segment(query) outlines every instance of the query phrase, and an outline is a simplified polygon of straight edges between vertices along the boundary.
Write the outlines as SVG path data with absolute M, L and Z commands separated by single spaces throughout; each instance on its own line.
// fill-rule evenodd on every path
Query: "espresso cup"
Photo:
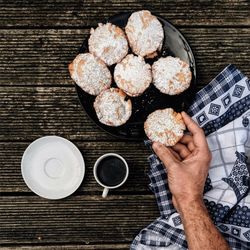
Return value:
M 98 158 L 94 165 L 93 172 L 95 179 L 104 189 L 102 195 L 103 198 L 107 197 L 108 193 L 110 189 L 115 189 L 119 187 L 124 184 L 128 177 L 129 171 L 128 165 L 124 158 L 121 156 L 117 154 L 113 153 L 107 153 Z

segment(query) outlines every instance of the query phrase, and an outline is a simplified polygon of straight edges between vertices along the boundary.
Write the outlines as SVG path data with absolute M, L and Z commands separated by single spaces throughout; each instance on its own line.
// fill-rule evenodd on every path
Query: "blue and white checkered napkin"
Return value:
M 250 141 L 249 130 L 250 126 L 249 122 L 250 116 L 250 80 L 246 77 L 233 65 L 229 65 L 214 79 L 205 87 L 196 94 L 193 104 L 190 107 L 188 112 L 191 117 L 204 129 L 210 149 L 212 153 L 212 160 L 204 192 L 204 201 L 212 219 L 217 227 L 228 242 L 232 249 L 250 249 L 250 196 L 249 192 L 250 182 L 249 172 L 250 168 L 250 162 L 248 159 L 250 155 Z M 164 167 L 154 154 L 149 157 L 150 169 L 148 174 L 150 179 L 149 187 L 155 195 L 160 212 L 160 217 L 140 232 L 134 240 L 131 246 L 131 250 L 140 249 L 146 250 L 181 249 L 187 249 L 187 244 L 181 220 L 172 203 L 171 194 L 168 188 L 167 177 Z

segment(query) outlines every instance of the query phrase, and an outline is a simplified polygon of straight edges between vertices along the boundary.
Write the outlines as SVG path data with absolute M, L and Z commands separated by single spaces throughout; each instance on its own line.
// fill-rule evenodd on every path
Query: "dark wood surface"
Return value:
M 188 1 L 184 0 L 176 1 L 105 1 L 97 0 L 91 1 L 65 0 L 49 1 L 41 0 L 0 1 L 0 175 L 0 249 L 128 249 L 133 238 L 141 229 L 155 219 L 159 214 L 154 197 L 147 188 L 148 180 L 146 174 L 148 168 L 147 159 L 149 153 L 141 142 L 128 142 L 117 139 L 100 130 L 84 113 L 78 101 L 72 81 L 68 75 L 67 66 L 77 53 L 82 41 L 88 34 L 90 27 L 119 12 L 147 9 L 168 19 L 182 31 L 193 49 L 196 58 L 198 75 L 198 88 L 204 86 L 221 70 L 229 63 L 234 63 L 245 73 L 250 75 L 249 61 L 250 49 L 250 5 L 248 0 L 228 0 L 214 1 L 210 0 Z M 49 201 L 34 195 L 23 182 L 20 170 L 20 162 L 23 152 L 30 142 L 44 135 L 59 135 L 71 140 L 78 146 L 86 161 L 86 176 L 81 186 L 71 197 L 58 201 Z M 129 179 L 123 187 L 111 192 L 107 199 L 101 199 L 101 189 L 94 180 L 92 173 L 93 164 L 98 157 L 107 152 L 117 152 L 127 159 L 130 169 Z

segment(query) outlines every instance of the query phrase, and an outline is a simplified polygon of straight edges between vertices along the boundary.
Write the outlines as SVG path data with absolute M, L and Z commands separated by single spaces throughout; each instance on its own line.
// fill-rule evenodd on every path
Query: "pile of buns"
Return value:
M 96 96 L 94 107 L 97 116 L 100 122 L 109 126 L 120 126 L 126 123 L 132 114 L 132 103 L 130 99 L 142 95 L 147 88 L 152 84 L 162 93 L 170 95 L 177 95 L 183 92 L 190 86 L 192 75 L 189 65 L 180 59 L 171 56 L 158 58 L 152 65 L 146 63 L 145 59 L 150 58 L 154 58 L 160 54 L 162 48 L 164 37 L 164 31 L 161 22 L 147 10 L 142 10 L 131 14 L 126 25 L 125 30 L 111 23 L 101 24 L 95 29 L 91 29 L 88 43 L 89 49 L 89 53 L 78 54 L 69 67 L 71 78 L 88 94 Z M 148 132 L 149 126 L 145 124 L 145 131 L 148 136 L 153 134 Z M 111 65 L 115 65 L 113 77 L 109 68 Z M 160 111 L 155 117 L 151 113 L 148 118 L 153 116 L 156 123 Z M 111 88 L 113 78 L 117 88 Z M 130 48 L 132 53 L 128 54 Z

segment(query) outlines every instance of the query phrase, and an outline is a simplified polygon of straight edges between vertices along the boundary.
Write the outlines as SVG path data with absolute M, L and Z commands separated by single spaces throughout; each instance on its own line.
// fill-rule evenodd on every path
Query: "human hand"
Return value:
M 182 207 L 187 205 L 194 201 L 202 202 L 203 191 L 211 159 L 211 154 L 203 131 L 185 112 L 181 112 L 185 125 L 192 134 L 185 134 L 181 140 L 173 147 L 167 147 L 157 142 L 153 143 L 153 149 L 166 167 L 168 175 L 168 184 L 173 197 L 173 204 L 179 213 Z

